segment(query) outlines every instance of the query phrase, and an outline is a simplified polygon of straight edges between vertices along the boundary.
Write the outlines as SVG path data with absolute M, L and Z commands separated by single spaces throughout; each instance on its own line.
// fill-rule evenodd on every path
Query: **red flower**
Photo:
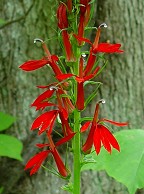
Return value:
M 53 153 L 52 154 L 54 158 L 58 169 L 60 174 L 64 177 L 67 177 L 68 175 L 67 169 L 66 168 L 56 148 L 56 146 L 59 146 L 72 139 L 75 134 L 76 133 L 72 134 L 63 138 L 61 138 L 54 146 L 54 143 L 50 135 L 47 134 L 48 140 L 49 140 L 49 144 L 38 144 L 36 145 L 40 148 L 47 147 L 49 148 L 49 150 L 43 151 L 37 154 L 28 161 L 25 167 L 25 170 L 29 169 L 30 168 L 31 168 L 30 175 L 32 175 L 36 173 L 39 169 L 44 160 L 47 158 L 49 153 Z
M 70 13 L 72 10 L 72 0 L 67 0 L 67 6 Z
M 90 75 L 86 76 L 84 76 L 83 71 L 83 59 L 81 56 L 80 60 L 79 71 L 79 76 L 72 74 L 68 73 L 70 74 L 62 74 L 57 76 L 57 79 L 61 80 L 61 81 L 71 77 L 74 76 L 77 82 L 77 95 L 76 106 L 78 110 L 83 110 L 84 108 L 84 85 L 83 87 L 84 82 L 91 79 L 95 77 L 98 72 L 100 68 L 101 67 L 97 67 Z
M 81 128 L 81 132 L 83 132 L 88 129 L 89 126 L 91 125 L 89 134 L 88 135 L 87 139 L 85 143 L 82 148 L 83 151 L 88 154 L 89 153 L 91 152 L 92 146 L 94 143 L 95 150 L 97 154 L 99 154 L 102 144 L 108 152 L 111 153 L 111 146 L 119 151 L 120 151 L 120 148 L 118 143 L 114 136 L 112 134 L 107 127 L 102 123 L 107 122 L 108 122 L 114 125 L 119 126 L 127 126 L 128 124 L 127 122 L 123 123 L 121 123 L 113 121 L 106 119 L 98 119 L 99 105 L 102 101 L 99 101 L 96 105 L 96 107 L 94 117 L 92 122 L 90 121 L 86 122 Z
M 20 66 L 18 67 L 25 71 L 33 71 L 42 67 L 48 64 L 50 65 L 53 70 L 56 76 L 57 75 L 58 75 L 62 73 L 62 72 L 56 63 L 58 61 L 58 57 L 54 55 L 52 55 L 51 58 L 51 60 L 46 59 L 46 58 L 38 60 L 31 60 L 24 63 Z
M 121 44 L 117 44 L 103 43 L 99 43 L 99 40 L 101 31 L 101 27 L 106 27 L 108 26 L 104 23 L 102 24 L 101 24 L 98 28 L 94 42 L 92 43 L 89 39 L 81 37 L 81 36 L 74 35 L 74 36 L 77 40 L 86 42 L 92 45 L 90 49 L 90 52 L 86 66 L 84 70 L 84 74 L 85 76 L 90 74 L 94 65 L 94 64 L 96 60 L 96 55 L 98 52 L 107 53 L 122 53 L 123 51 L 124 50 L 120 50 Z
M 47 86 L 37 86 L 40 88 L 50 88 L 38 96 L 35 100 L 31 105 L 31 106 L 35 106 L 36 108 L 36 110 L 42 109 L 42 111 L 45 107 L 50 106 L 55 106 L 59 108 L 59 110 L 62 110 L 62 106 L 67 112 L 67 113 L 71 113 L 74 109 L 74 107 L 72 103 L 68 97 L 65 95 L 67 95 L 66 91 L 62 89 L 62 87 L 61 86 L 57 87 L 57 83 L 52 84 Z M 49 97 L 50 99 L 53 95 L 55 91 L 56 92 L 57 100 L 58 104 L 56 104 L 49 102 Z M 62 96 L 63 95 L 64 95 L 66 96 Z
M 26 170 L 30 168 L 32 168 L 30 172 L 30 175 L 32 175 L 36 173 L 42 164 L 43 162 L 47 157 L 50 152 L 50 150 L 45 150 L 47 151 L 43 151 L 37 154 L 29 160 L 25 167 L 25 171 Z
M 49 128 L 50 133 L 51 133 L 54 122 L 57 116 L 57 114 L 59 114 L 62 125 L 64 136 L 71 134 L 73 134 L 73 132 L 70 126 L 69 127 L 68 119 L 69 113 L 71 113 L 74 109 L 74 107 L 68 97 L 61 97 L 62 95 L 66 95 L 65 91 L 55 86 L 51 86 L 50 89 L 49 89 L 40 95 L 38 97 L 32 104 L 31 106 L 35 106 L 37 107 L 36 110 L 40 109 L 41 108 L 43 109 L 48 106 L 54 106 L 58 108 L 58 110 L 55 110 L 47 112 L 38 117 L 34 122 L 31 129 L 33 130 L 34 129 L 39 128 L 39 134 L 40 134 Z M 57 100 L 57 104 L 52 103 L 48 102 L 49 98 L 52 97 L 52 96 L 54 92 L 56 92 Z
M 43 59 L 39 60 L 31 60 L 26 62 L 20 66 L 18 67 L 25 71 L 32 71 L 42 67 L 46 65 L 47 63 L 48 65 L 48 61 L 46 59 Z
M 44 108 L 47 106 L 49 106 L 50 103 L 47 101 L 45 100 L 48 99 L 51 97 L 52 97 L 52 96 L 55 91 L 56 90 L 50 89 L 49 89 L 47 90 L 38 96 L 35 100 L 31 105 L 32 106 L 36 106 L 37 107 L 36 110 L 39 110 L 41 107 Z
M 78 35 L 79 37 L 83 37 L 84 33 L 84 29 L 87 24 L 89 20 L 90 14 L 90 6 L 89 1 L 91 0 L 80 0 L 80 17 L 78 29 Z M 79 40 L 79 44 L 81 45 L 82 43 L 83 42 Z
M 46 45 L 43 40 L 42 40 L 38 38 L 37 37 L 34 41 L 35 44 L 37 41 L 41 42 L 44 50 L 47 56 L 44 58 L 40 60 L 31 60 L 26 62 L 20 66 L 18 67 L 25 71 L 32 71 L 40 68 L 46 65 L 47 64 L 49 64 L 53 70 L 56 76 L 57 75 L 62 73 L 62 72 L 57 64 L 58 59 L 59 60 L 57 56 L 55 55 L 51 55 L 51 54 L 48 49 Z
M 74 61 L 74 58 L 72 50 L 72 44 L 71 46 L 69 35 L 67 31 L 68 25 L 67 13 L 67 9 L 65 5 L 62 3 L 61 3 L 58 8 L 57 12 L 58 26 L 62 31 L 61 30 L 64 46 L 64 47 L 66 54 L 66 60 L 69 61 Z
M 57 117 L 59 111 L 57 110 L 51 110 L 53 111 L 46 112 L 42 114 L 34 120 L 34 121 L 31 127 L 31 130 L 39 129 L 38 135 L 39 133 L 39 135 L 45 131 L 47 131 L 47 133 L 51 134 L 53 127 L 55 121 Z

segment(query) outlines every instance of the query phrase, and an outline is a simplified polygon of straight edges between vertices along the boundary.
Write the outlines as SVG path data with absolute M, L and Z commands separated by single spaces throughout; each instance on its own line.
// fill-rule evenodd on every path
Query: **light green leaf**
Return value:
M 0 136 L 0 156 L 5 156 L 16 159 L 22 161 L 21 153 L 22 151 L 23 146 L 22 145 L 21 141 L 20 141 L 16 138 L 8 135 L 2 134 Z
M 84 82 L 84 86 L 88 85 L 89 84 L 95 85 L 96 84 L 103 84 L 101 82 L 97 82 L 89 80 Z
M 0 131 L 6 130 L 8 128 L 15 122 L 16 118 L 2 112 L 0 112 Z
M 84 121 L 92 121 L 93 119 L 93 117 L 84 117 L 80 119 L 80 123 Z
M 115 136 L 118 141 L 120 145 L 121 149 L 120 153 L 115 150 L 114 149 L 111 155 L 109 154 L 102 147 L 101 153 L 97 156 L 95 152 L 92 153 L 88 156 L 93 158 L 96 162 L 95 164 L 92 163 L 83 165 L 82 170 L 94 169 L 95 170 L 106 170 L 106 171 L 109 175 L 125 185 L 128 189 L 130 194 L 134 194 L 137 189 L 144 188 L 144 130 L 140 130 L 139 129 L 135 130 L 127 130 L 121 131 L 116 133 Z
M 99 83 L 96 88 L 89 96 L 85 101 L 85 107 L 87 107 L 87 106 L 93 99 L 96 95 L 101 84 L 102 83 Z
M 63 191 L 69 191 L 67 192 L 73 193 L 73 184 L 72 183 L 68 183 L 68 184 L 61 187 L 61 189 L 65 190 Z

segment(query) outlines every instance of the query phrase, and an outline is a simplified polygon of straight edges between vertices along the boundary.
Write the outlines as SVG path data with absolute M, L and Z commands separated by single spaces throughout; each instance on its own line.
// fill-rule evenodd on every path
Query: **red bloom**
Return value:
M 44 109 L 47 106 L 55 106 L 59 109 L 47 112 L 38 117 L 34 122 L 31 129 L 33 130 L 34 129 L 39 128 L 39 134 L 40 134 L 49 128 L 49 132 L 51 133 L 54 122 L 57 116 L 57 114 L 59 114 L 62 125 L 62 127 L 64 135 L 65 136 L 72 134 L 73 134 L 73 132 L 68 122 L 68 115 L 73 111 L 74 107 L 68 97 L 61 97 L 62 95 L 66 95 L 65 91 L 55 86 L 51 86 L 50 89 L 49 89 L 40 95 L 38 97 L 32 104 L 31 106 L 35 106 L 37 107 L 36 110 L 40 109 L 40 108 Z M 49 98 L 52 96 L 54 92 L 56 92 L 57 100 L 57 104 L 52 103 L 48 102 Z
M 32 168 L 30 172 L 30 175 L 32 175 L 36 173 L 42 164 L 43 162 L 47 157 L 50 152 L 50 150 L 45 150 L 47 151 L 43 151 L 37 154 L 28 161 L 25 167 L 25 171 L 26 170 L 30 168 Z
M 54 123 L 57 117 L 59 111 L 57 110 L 51 110 L 53 111 L 46 112 L 42 114 L 34 120 L 34 121 L 31 127 L 31 130 L 39 129 L 38 135 L 39 133 L 39 135 L 45 131 L 47 131 L 47 133 L 51 134 Z
M 72 10 L 72 0 L 67 0 L 67 6 L 70 13 Z
M 33 71 L 42 67 L 48 64 L 50 65 L 53 70 L 56 76 L 57 75 L 58 75 L 62 73 L 62 72 L 59 67 L 56 63 L 58 61 L 58 57 L 56 55 L 52 55 L 50 60 L 45 58 L 38 60 L 31 60 L 24 63 L 20 66 L 18 67 L 25 71 Z
M 84 29 L 87 24 L 89 20 L 90 12 L 90 6 L 89 1 L 91 0 L 80 0 L 80 17 L 78 29 L 78 35 L 79 37 L 83 37 L 84 33 Z M 81 45 L 82 43 L 83 42 L 79 40 L 79 44 Z
M 35 110 L 39 110 L 42 106 L 43 108 L 50 104 L 48 103 L 49 102 L 45 100 L 48 99 L 51 97 L 52 97 L 52 96 L 55 91 L 56 90 L 50 89 L 49 89 L 47 90 L 38 96 L 35 100 L 31 105 L 31 106 L 35 106 L 38 108 Z
M 62 110 L 62 106 L 67 112 L 67 113 L 71 113 L 74 109 L 74 107 L 72 103 L 68 97 L 64 96 L 61 95 L 67 95 L 66 91 L 62 89 L 62 87 L 58 86 L 60 87 L 55 86 L 58 84 L 56 83 L 46 86 L 37 86 L 40 88 L 50 88 L 38 96 L 35 100 L 31 105 L 32 106 L 36 106 L 36 110 L 43 109 L 48 106 L 55 106 L 59 108 L 59 110 Z M 50 99 L 53 95 L 55 91 L 56 92 L 58 104 L 56 104 L 49 102 L 49 97 Z
M 90 52 L 86 66 L 84 70 L 84 74 L 85 76 L 90 74 L 95 63 L 96 59 L 96 55 L 98 52 L 107 53 L 122 53 L 123 51 L 124 50 L 120 50 L 121 44 L 117 44 L 103 43 L 99 43 L 99 40 L 101 31 L 101 27 L 106 27 L 108 26 L 104 23 L 102 24 L 98 27 L 98 28 L 95 39 L 93 43 L 88 39 L 78 35 L 79 36 L 75 35 L 73 36 L 79 41 L 83 41 L 88 43 L 92 45 L 90 49 Z
M 64 46 L 64 47 L 66 54 L 66 60 L 69 61 L 74 61 L 74 58 L 72 50 L 72 44 L 71 46 L 69 35 L 67 31 L 68 25 L 67 13 L 67 9 L 65 5 L 62 3 L 61 3 L 58 8 L 57 12 L 58 26 L 62 31 L 61 30 Z
M 97 154 L 99 154 L 102 144 L 108 152 L 111 153 L 111 146 L 119 151 L 120 151 L 120 149 L 119 145 L 117 141 L 110 131 L 109 130 L 103 123 L 104 122 L 108 122 L 114 125 L 119 126 L 127 126 L 128 124 L 127 122 L 123 123 L 121 123 L 113 121 L 106 119 L 100 119 L 99 121 L 98 117 L 99 107 L 99 103 L 103 101 L 99 101 L 96 105 L 96 107 L 94 117 L 92 122 L 90 121 L 86 122 L 81 128 L 81 132 L 83 132 L 88 129 L 89 126 L 91 125 L 89 134 L 85 143 L 82 148 L 82 150 L 86 153 L 90 153 L 92 148 L 93 143 L 94 144 L 95 150 Z
M 46 65 L 47 64 L 49 64 L 53 70 L 56 75 L 60 74 L 62 73 L 58 65 L 57 66 L 57 61 L 59 60 L 57 56 L 55 55 L 51 55 L 51 54 L 48 49 L 44 41 L 38 38 L 36 38 L 35 40 L 34 38 L 34 43 L 36 43 L 38 41 L 42 43 L 42 46 L 47 56 L 44 58 L 40 60 L 31 60 L 27 62 L 26 62 L 20 66 L 18 67 L 25 71 L 32 71 L 40 68 Z
M 28 161 L 25 167 L 25 170 L 29 169 L 30 168 L 31 168 L 30 175 L 32 175 L 36 173 L 45 159 L 46 159 L 49 153 L 53 153 L 52 154 L 54 158 L 58 169 L 60 174 L 64 177 L 68 176 L 68 173 L 66 168 L 56 148 L 56 146 L 59 146 L 72 139 L 75 134 L 76 133 L 74 133 L 70 135 L 60 139 L 54 146 L 54 143 L 50 135 L 47 134 L 48 140 L 49 140 L 49 144 L 38 144 L 36 145 L 40 148 L 47 147 L 49 148 L 49 150 L 43 151 L 37 154 Z
M 84 108 L 84 85 L 83 87 L 84 82 L 91 79 L 95 77 L 98 72 L 100 68 L 101 67 L 97 67 L 90 75 L 86 76 L 84 76 L 83 71 L 83 60 L 81 56 L 80 60 L 79 71 L 79 76 L 77 76 L 73 74 L 62 74 L 57 76 L 57 79 L 61 80 L 61 81 L 71 77 L 74 76 L 77 82 L 77 95 L 76 106 L 78 110 L 83 110 Z
M 47 63 L 48 65 L 48 60 L 44 59 L 40 59 L 42 60 L 31 60 L 26 62 L 20 66 L 18 67 L 25 71 L 32 71 L 42 67 L 46 65 Z

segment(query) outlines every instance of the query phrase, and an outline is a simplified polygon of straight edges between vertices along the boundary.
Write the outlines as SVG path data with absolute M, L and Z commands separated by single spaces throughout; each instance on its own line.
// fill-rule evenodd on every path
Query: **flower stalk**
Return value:
M 80 137 L 80 122 L 79 124 L 80 116 L 80 112 L 76 109 L 75 108 L 74 115 L 74 131 L 76 134 L 73 139 L 73 155 L 74 159 L 73 170 L 74 174 L 73 181 L 73 194 L 80 194 L 80 188 L 81 178 L 80 174 L 81 164 L 81 154 Z
M 30 175 L 35 174 L 39 169 L 44 161 L 48 159 L 49 154 L 52 154 L 55 164 L 53 168 L 56 172 L 60 177 L 69 180 L 71 176 L 73 180 L 73 189 L 70 188 L 68 191 L 74 194 L 80 194 L 81 182 L 81 160 L 85 154 L 90 154 L 94 146 L 94 148 L 97 155 L 100 153 L 102 145 L 111 154 L 113 148 L 120 152 L 120 145 L 105 124 L 106 123 L 121 127 L 129 125 L 127 122 L 122 123 L 99 117 L 100 104 L 105 102 L 103 99 L 97 102 L 93 118 L 89 121 L 84 120 L 81 124 L 81 114 L 87 107 L 87 102 L 92 100 L 97 95 L 92 93 L 87 101 L 85 98 L 85 82 L 91 83 L 91 80 L 96 76 L 100 74 L 103 68 L 97 59 L 99 57 L 99 53 L 121 53 L 124 51 L 120 49 L 121 44 L 99 43 L 101 31 L 102 27 L 107 27 L 106 23 L 102 23 L 97 29 L 96 35 L 93 44 L 89 39 L 85 38 L 85 27 L 87 26 L 90 16 L 91 5 L 92 1 L 90 0 L 68 0 L 64 2 L 60 1 L 57 11 L 57 18 L 59 33 L 61 36 L 62 48 L 64 53 L 62 59 L 59 56 L 51 54 L 44 40 L 37 38 L 34 41 L 35 44 L 37 41 L 41 42 L 45 55 L 41 60 L 31 60 L 24 63 L 20 66 L 21 69 L 27 72 L 33 71 L 46 66 L 49 65 L 54 75 L 55 81 L 47 85 L 39 86 L 37 87 L 41 90 L 45 90 L 34 100 L 30 107 L 35 107 L 37 111 L 41 110 L 41 115 L 36 118 L 32 124 L 31 130 L 38 130 L 38 135 L 45 134 L 47 138 L 46 138 L 45 142 L 36 144 L 37 147 L 42 150 L 28 161 L 24 170 L 30 169 Z M 67 147 L 72 146 L 68 143 L 72 140 L 73 160 L 73 168 L 72 170 L 68 167 L 67 160 L 62 157 L 58 151 L 58 147 L 67 142 Z M 82 54 L 81 47 L 87 43 L 91 45 L 88 56 L 84 61 Z M 87 130 L 89 130 L 85 143 L 81 146 L 81 141 L 83 137 L 83 133 Z M 61 131 L 57 131 L 55 128 L 55 123 L 59 123 Z M 54 133 L 59 134 L 59 138 L 56 142 L 53 136 Z M 96 85 L 99 82 L 95 82 Z

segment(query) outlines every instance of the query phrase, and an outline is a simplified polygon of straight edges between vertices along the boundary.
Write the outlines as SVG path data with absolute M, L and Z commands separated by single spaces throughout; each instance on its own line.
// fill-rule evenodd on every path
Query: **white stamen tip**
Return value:
M 44 42 L 43 40 L 39 38 L 35 38 L 34 40 L 34 44 L 37 42 L 45 43 Z
M 85 52 L 84 54 L 83 52 L 82 57 L 85 58 L 86 56 Z
M 102 27 L 107 28 L 108 27 L 106 23 L 102 23 L 99 27 L 101 28 Z
M 42 122 L 38 130 L 40 131 L 42 127 L 43 123 L 44 122 Z
M 53 90 L 58 90 L 58 87 L 54 86 L 52 86 L 48 89 Z
M 101 101 L 100 99 L 98 103 L 102 103 L 103 104 L 107 102 L 103 99 L 101 99 Z

